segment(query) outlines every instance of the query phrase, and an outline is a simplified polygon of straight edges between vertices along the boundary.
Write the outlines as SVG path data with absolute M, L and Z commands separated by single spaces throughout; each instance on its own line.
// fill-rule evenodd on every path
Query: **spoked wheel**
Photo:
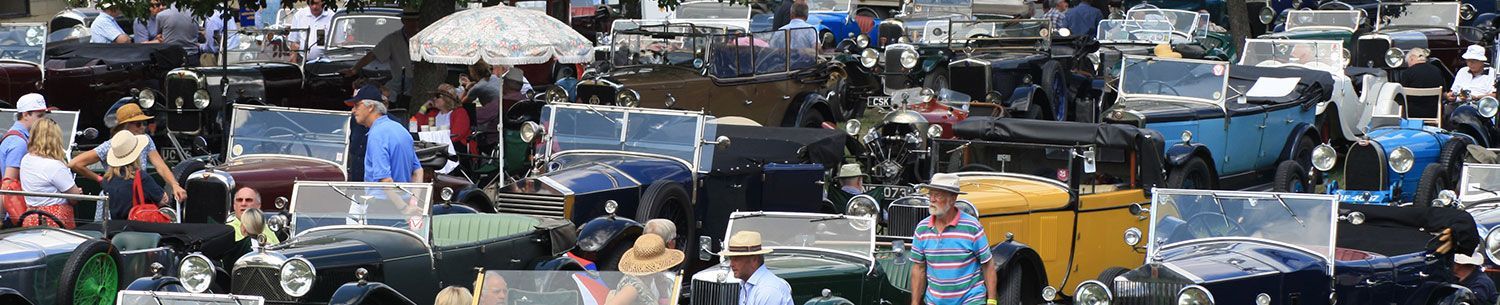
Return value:
M 680 249 L 695 249 L 696 245 L 689 246 L 696 233 L 691 211 L 687 209 L 690 203 L 689 194 L 683 186 L 677 183 L 668 181 L 658 181 L 648 186 L 642 196 L 641 203 L 638 208 L 636 220 L 644 222 L 656 218 L 661 218 L 670 220 L 679 228 L 679 232 L 673 240 Z M 629 244 L 634 244 L 634 240 L 630 240 Z
M 121 282 L 116 250 L 107 242 L 99 240 L 89 240 L 80 245 L 70 256 L 64 266 L 58 297 L 59 303 L 68 302 L 72 304 L 103 305 L 111 305 L 115 303 L 115 299 Z
M 848 95 L 848 78 L 841 72 L 834 72 L 830 77 L 830 84 L 827 88 L 831 88 L 830 104 L 840 105 L 842 115 L 844 120 L 857 119 L 862 117 L 866 107 L 864 98 L 853 98 Z

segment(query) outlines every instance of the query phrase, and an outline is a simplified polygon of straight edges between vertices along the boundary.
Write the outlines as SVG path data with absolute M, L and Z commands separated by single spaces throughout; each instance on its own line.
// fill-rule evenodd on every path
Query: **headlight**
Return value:
M 202 293 L 206 291 L 212 283 L 215 272 L 214 267 L 209 259 L 202 255 L 196 253 L 188 256 L 182 260 L 179 267 L 178 278 L 184 288 L 193 293 Z
M 1483 251 L 1488 258 L 1490 262 L 1500 262 L 1500 259 L 1495 258 L 1500 255 L 1500 230 L 1491 230 L 1486 236 Z
M 1391 154 L 1388 160 L 1388 164 L 1393 171 L 1404 174 L 1412 168 L 1413 164 L 1413 154 L 1409 149 L 1404 146 L 1400 146 L 1391 152 Z
M 1486 96 L 1477 101 L 1476 105 L 1480 113 L 1483 117 L 1490 118 L 1494 117 L 1500 108 L 1500 101 L 1493 97 Z
M 1190 131 L 1185 130 L 1180 134 L 1180 138 L 1181 142 L 1185 143 L 1189 143 L 1192 139 L 1193 135 Z
M 635 91 L 630 89 L 626 89 L 616 94 L 616 103 L 618 106 L 631 107 L 635 107 L 639 105 L 640 99 L 639 94 Z
M 919 103 L 926 103 L 931 101 L 937 97 L 933 89 L 927 88 L 922 88 L 919 93 Z
M 900 59 L 900 63 L 903 68 L 910 69 L 914 68 L 916 66 L 918 58 L 916 52 L 912 50 L 901 50 Z
M 1319 171 L 1323 171 L 1325 172 L 1331 170 L 1334 166 L 1337 160 L 1336 161 L 1337 154 L 1334 148 L 1327 144 L 1321 144 L 1313 150 L 1311 157 L 1312 166 Z
M 846 132 L 850 135 L 857 135 L 861 129 L 862 124 L 859 120 L 855 119 L 851 119 L 845 122 L 844 128 Z
M 873 197 L 869 195 L 857 195 L 849 200 L 846 209 L 845 215 L 859 217 L 874 217 L 880 214 L 879 206 Z
M 941 125 L 933 124 L 928 127 L 926 132 L 929 138 L 940 138 L 943 134 L 943 128 Z
M 1385 61 L 1388 67 L 1394 68 L 1402 66 L 1404 63 L 1404 53 L 1402 50 L 1395 48 L 1390 48 L 1385 55 Z
M 194 105 L 197 109 L 206 109 L 210 103 L 209 92 L 205 90 L 200 89 L 194 93 L 193 97 L 193 101 Z
M 530 143 L 538 137 L 543 131 L 543 127 L 535 122 L 526 121 L 520 128 L 519 135 L 522 141 L 526 143 Z
M 546 95 L 546 102 L 550 104 L 559 104 L 564 103 L 568 101 L 568 95 L 566 91 L 559 86 L 555 86 L 547 90 Z
M 862 141 L 862 142 L 866 143 L 870 143 L 873 142 L 878 139 L 879 135 L 878 130 L 874 129 L 873 128 L 870 132 L 863 136 Z
M 1177 300 L 1177 305 L 1212 305 L 1214 302 L 1210 293 L 1200 286 L 1194 285 L 1183 288 L 1179 293 Z
M 156 96 L 154 92 L 150 90 L 141 90 L 137 95 L 137 101 L 142 108 L 148 109 L 153 107 L 156 101 Z
M 977 213 L 977 207 L 968 200 L 960 199 L 955 202 L 955 207 L 961 211 L 961 212 L 977 218 L 979 216 Z
M 1124 240 L 1126 244 L 1132 247 L 1138 245 L 1142 237 L 1142 233 L 1140 229 L 1133 227 L 1126 229 L 1124 236 Z
M 316 271 L 308 260 L 300 257 L 294 257 L 284 263 L 280 269 L 280 286 L 285 293 L 293 297 L 300 297 L 308 293 L 316 278 Z
M 288 221 L 285 215 L 278 214 L 273 216 L 268 220 L 266 224 L 269 229 L 273 232 L 281 232 L 283 228 L 287 225 Z
M 861 51 L 860 62 L 861 65 L 867 68 L 871 68 L 875 66 L 878 62 L 879 52 L 873 49 L 868 49 L 868 48 Z
M 856 35 L 854 40 L 856 45 L 857 46 L 861 48 L 867 48 L 869 45 L 870 40 L 869 39 L 867 35 Z
M 1076 288 L 1075 297 L 1075 303 L 1081 305 L 1109 305 L 1112 299 L 1111 294 L 1107 286 L 1098 281 L 1090 280 L 1082 283 Z
M 1260 11 L 1258 16 L 1259 20 L 1262 24 L 1271 24 L 1275 17 L 1275 12 L 1268 6 L 1264 7 Z

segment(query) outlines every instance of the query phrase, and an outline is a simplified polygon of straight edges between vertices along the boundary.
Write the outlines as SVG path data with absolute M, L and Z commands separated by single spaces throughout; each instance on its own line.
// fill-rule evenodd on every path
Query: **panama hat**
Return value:
M 122 130 L 114 135 L 109 142 L 110 148 L 106 157 L 106 164 L 112 167 L 124 166 L 138 161 L 149 140 L 145 135 L 136 135 L 130 132 Z
M 720 252 L 720 256 L 728 257 L 741 256 L 764 255 L 773 251 L 762 247 L 762 237 L 760 233 L 755 231 L 740 231 L 732 235 L 725 250 Z
M 939 174 L 934 174 L 930 182 L 926 184 L 922 184 L 917 187 L 922 188 L 939 190 L 955 194 L 968 194 L 961 191 L 959 185 L 959 178 L 956 174 L 946 173 L 937 173 Z
M 642 234 L 636 241 L 633 247 L 629 249 L 624 253 L 618 266 L 619 271 L 629 275 L 644 275 L 662 272 L 679 265 L 684 260 L 684 254 L 681 250 L 667 249 L 665 242 L 658 234 Z
M 1487 61 L 1486 53 L 1484 47 L 1476 45 L 1470 45 L 1462 56 L 1463 59 L 1482 61 Z
M 866 177 L 867 175 L 863 173 L 860 164 L 846 164 L 841 166 L 836 178 Z

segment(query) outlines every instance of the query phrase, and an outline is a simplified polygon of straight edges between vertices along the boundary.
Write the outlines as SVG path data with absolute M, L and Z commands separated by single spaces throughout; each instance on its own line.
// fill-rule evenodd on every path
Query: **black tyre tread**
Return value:
M 1127 272 L 1131 270 L 1123 267 L 1114 266 L 1116 267 L 1110 267 L 1101 272 L 1099 276 L 1096 280 L 1106 285 L 1110 285 L 1114 282 L 1114 278 Z
M 686 219 L 668 219 L 674 222 L 678 229 L 679 247 L 683 249 L 697 249 L 696 235 L 696 228 L 693 224 L 693 215 L 690 203 L 690 196 L 685 187 L 678 183 L 663 180 L 652 183 L 643 193 L 640 204 L 636 213 L 636 220 L 642 223 L 655 218 L 665 218 L 659 212 L 672 200 L 668 199 L 675 197 L 682 206 Z M 627 244 L 633 244 L 635 240 L 631 239 Z
M 116 279 L 117 289 L 124 289 L 123 274 L 120 269 L 121 257 L 117 250 L 108 242 L 96 239 L 90 239 L 79 245 L 69 256 L 62 270 L 62 275 L 58 279 L 57 303 L 64 304 L 72 302 L 76 282 L 84 263 L 92 256 L 98 253 L 108 253 L 114 262 L 118 279 Z M 112 295 L 118 292 L 107 292 Z M 109 304 L 97 304 L 101 305 L 111 305 Z
M 619 263 L 623 257 L 624 252 L 631 248 L 637 236 L 627 236 L 618 241 L 614 244 L 600 250 L 596 255 L 598 271 L 617 271 Z
M 1448 187 L 1449 182 L 1447 168 L 1443 164 L 1437 163 L 1432 163 L 1427 165 L 1424 169 L 1413 198 L 1413 204 L 1422 207 L 1429 207 L 1432 200 L 1436 198 L 1437 194 Z
M 822 128 L 822 123 L 827 120 L 822 113 L 815 109 L 808 108 L 806 113 L 802 114 L 799 118 L 796 125 L 793 127 L 818 128 Z
M 171 171 L 174 176 L 180 183 L 185 185 L 189 175 L 207 167 L 204 162 L 194 159 L 189 159 L 187 160 L 183 160 L 171 167 Z
M 1001 281 L 1001 287 L 998 294 L 999 300 L 999 304 L 1004 305 L 1018 305 L 1023 304 L 1022 298 L 1023 288 L 1023 276 L 1021 268 L 1024 267 L 1020 265 L 1016 265 L 1005 269 L 1004 277 Z
M 1168 173 L 1167 181 L 1165 185 L 1169 188 L 1181 188 L 1185 183 L 1186 176 L 1195 171 L 1201 171 L 1203 176 L 1207 178 L 1205 182 L 1206 186 L 1200 185 L 1200 187 L 1207 187 L 1212 190 L 1213 181 L 1206 162 L 1196 157 L 1193 157 L 1181 166 L 1171 168 Z
M 1314 137 L 1309 135 L 1302 135 L 1295 149 L 1290 157 L 1305 169 L 1312 167 L 1311 158 L 1312 152 L 1319 144 L 1318 140 Z
M 937 88 L 937 79 L 942 79 L 944 84 L 951 88 L 951 80 L 948 75 L 947 67 L 940 67 L 935 69 L 924 78 L 922 86 L 924 88 L 935 90 L 935 93 L 941 89 L 947 89 L 945 88 Z
M 1303 183 L 1304 188 L 1303 192 L 1311 192 L 1312 187 L 1308 181 L 1307 176 L 1307 168 L 1295 160 L 1284 160 L 1278 164 L 1275 174 L 1272 189 L 1273 192 L 1292 192 L 1291 185 L 1297 182 Z
M 1056 101 L 1060 95 L 1059 89 L 1066 91 L 1069 87 L 1067 83 L 1067 77 L 1062 74 L 1066 72 L 1059 61 L 1048 61 L 1041 66 L 1042 76 L 1039 84 L 1048 98 L 1046 101 L 1045 113 L 1049 114 L 1057 108 Z M 1059 77 L 1063 83 L 1061 88 L 1052 88 L 1051 86 L 1054 81 L 1058 80 Z M 1054 116 L 1048 116 L 1042 119 L 1053 120 Z M 1073 97 L 1064 102 L 1069 102 L 1077 97 Z
M 1464 160 L 1467 155 L 1467 146 L 1472 143 L 1468 138 L 1462 137 L 1452 137 L 1443 146 L 1439 156 L 1438 164 L 1442 164 L 1445 168 L 1448 175 L 1456 175 L 1460 173 L 1463 165 Z M 1456 176 L 1449 176 L 1447 181 L 1457 181 Z

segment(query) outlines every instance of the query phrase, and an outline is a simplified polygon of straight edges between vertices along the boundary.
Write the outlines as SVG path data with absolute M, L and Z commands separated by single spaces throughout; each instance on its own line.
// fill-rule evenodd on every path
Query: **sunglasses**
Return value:
M 254 200 L 251 198 L 234 198 L 234 202 L 251 202 Z

